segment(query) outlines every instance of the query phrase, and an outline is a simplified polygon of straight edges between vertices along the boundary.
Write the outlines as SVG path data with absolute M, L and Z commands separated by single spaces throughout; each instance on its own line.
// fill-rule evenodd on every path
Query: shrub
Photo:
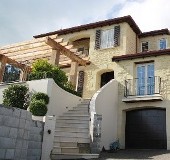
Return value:
M 27 106 L 24 106 L 25 100 L 26 95 L 28 91 L 28 88 L 26 86 L 22 85 L 10 85 L 8 88 L 3 91 L 3 103 L 5 106 L 14 107 L 22 109 L 27 109 Z
M 67 83 L 68 79 L 64 71 L 63 72 L 60 68 L 49 63 L 47 62 L 49 61 L 45 60 L 40 59 L 40 60 L 35 61 L 32 66 L 32 73 L 29 75 L 28 80 L 32 80 L 46 78 L 53 78 L 56 83 L 59 83 L 63 85 L 66 83 Z
M 44 100 L 45 104 L 47 105 L 49 102 L 49 96 L 47 94 L 39 92 L 36 93 L 32 95 L 34 96 L 31 97 L 31 101 L 38 100 Z
M 75 91 L 73 86 L 69 81 L 68 83 L 68 78 L 65 73 L 65 72 L 60 69 L 60 68 L 49 63 L 48 62 L 47 60 L 37 60 L 32 66 L 32 73 L 30 74 L 29 75 L 27 80 L 34 80 L 48 78 L 53 78 L 53 79 L 58 86 L 60 86 L 60 87 L 68 92 L 69 92 L 78 96 L 82 96 L 80 94 Z
M 32 69 L 33 73 L 42 72 L 48 72 L 52 70 L 53 66 L 53 65 L 49 63 L 47 62 L 49 61 L 40 59 L 36 61 L 35 61 L 32 66 Z
M 47 112 L 47 107 L 44 100 L 35 100 L 34 98 L 33 102 L 32 100 L 29 106 L 29 109 L 32 114 L 36 116 L 44 116 Z

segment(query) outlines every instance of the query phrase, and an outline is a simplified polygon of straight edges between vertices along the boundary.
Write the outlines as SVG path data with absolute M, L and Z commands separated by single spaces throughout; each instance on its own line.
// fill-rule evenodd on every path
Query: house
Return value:
M 123 149 L 170 149 L 170 119 L 168 115 L 170 114 L 170 83 L 169 79 L 170 73 L 170 33 L 168 29 L 164 29 L 147 32 L 142 32 L 131 16 L 126 16 L 88 24 L 60 30 L 52 32 L 34 36 L 34 40 L 31 41 L 33 47 L 34 41 L 40 40 L 45 37 L 53 37 L 57 35 L 57 40 L 63 38 L 62 46 L 68 46 L 65 48 L 70 49 L 73 47 L 72 52 L 76 52 L 78 57 L 83 61 L 81 65 L 78 60 L 69 60 L 65 55 L 60 55 L 54 46 L 51 52 L 48 47 L 38 48 L 37 57 L 44 58 L 43 53 L 40 53 L 40 49 L 46 54 L 52 54 L 50 62 L 58 65 L 69 75 L 72 82 L 76 87 L 77 91 L 81 93 L 84 99 L 91 99 L 90 103 L 91 115 L 91 126 L 96 122 L 97 126 L 93 126 L 91 136 L 93 137 L 97 147 L 101 150 L 103 146 L 109 150 L 109 144 L 119 138 L 120 146 Z M 30 49 L 30 41 L 28 45 L 22 44 L 23 46 L 19 48 L 15 45 L 1 48 L 1 53 L 20 62 L 27 60 L 30 64 L 35 59 L 28 55 L 36 52 L 34 47 L 31 52 L 23 51 L 25 49 Z M 20 54 L 16 56 L 12 53 L 18 48 Z M 47 43 L 51 46 L 52 43 Z

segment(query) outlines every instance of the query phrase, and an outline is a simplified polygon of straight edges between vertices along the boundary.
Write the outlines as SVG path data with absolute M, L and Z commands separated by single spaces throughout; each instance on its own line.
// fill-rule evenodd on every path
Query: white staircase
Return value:
M 83 102 L 67 112 L 60 116 L 59 117 L 56 121 L 55 135 L 54 138 L 53 149 L 51 153 L 51 158 L 52 160 L 61 159 L 77 159 L 86 158 L 84 159 L 98 158 L 98 154 L 90 154 L 90 145 L 89 124 L 90 117 L 89 112 L 89 100 L 84 100 Z

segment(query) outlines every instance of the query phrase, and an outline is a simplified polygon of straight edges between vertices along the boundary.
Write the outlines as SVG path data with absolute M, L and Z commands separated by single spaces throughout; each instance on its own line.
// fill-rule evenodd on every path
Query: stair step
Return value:
M 89 132 L 89 128 L 85 127 L 87 128 L 77 127 L 79 128 L 67 127 L 58 127 L 60 128 L 56 128 L 55 131 L 56 132 L 60 131 L 73 132 L 80 132 L 78 133 L 83 132 Z
M 54 133 L 56 134 L 54 135 L 67 136 L 68 134 L 69 138 L 71 136 L 79 137 L 83 137 L 89 135 L 89 133 L 87 132 L 65 132 L 59 131 Z
M 52 154 L 61 153 L 79 153 L 79 148 L 77 147 L 55 147 L 54 145 L 52 152 Z
M 54 142 L 69 142 L 82 143 L 90 143 L 90 138 L 86 138 L 80 137 L 76 138 L 78 137 L 72 137 L 58 136 L 54 136 Z
M 62 154 L 52 154 L 51 157 L 52 160 L 69 159 L 69 160 L 72 159 L 94 159 L 99 157 L 99 154 L 84 154 L 78 153 L 80 154 L 70 153 L 66 153 Z
M 60 118 L 58 119 L 65 119 L 65 120 L 67 119 L 76 120 L 74 119 L 79 120 L 90 120 L 90 119 L 89 115 L 63 115 L 58 117 Z
M 73 142 L 54 142 L 53 146 L 60 147 L 77 147 L 77 143 Z
M 66 119 L 58 119 L 57 118 L 56 123 L 80 123 L 84 124 L 85 123 L 89 123 L 89 120 L 80 120 L 82 119 L 78 120 L 76 120 L 72 119 L 74 120 Z
M 69 111 L 63 114 L 64 115 L 75 115 L 73 114 L 78 115 L 76 114 L 80 115 L 78 114 L 84 115 L 82 114 L 87 115 L 89 114 L 88 111 L 76 110 L 69 110 Z
M 85 138 L 89 138 L 89 134 L 85 133 L 74 133 L 62 132 L 58 132 L 54 135 L 57 137 L 57 136 L 60 137 L 60 136 L 65 137 L 78 137 L 76 138 L 80 137 Z
M 80 127 L 84 127 L 88 128 L 89 127 L 89 123 L 82 123 L 84 124 L 80 123 L 67 123 L 57 122 L 56 124 L 56 128 L 61 127 L 76 127 L 76 128 Z
M 84 108 L 81 104 L 81 106 L 73 107 L 73 109 L 71 110 L 78 111 L 88 111 L 89 109 L 89 107 L 88 106 L 84 106 Z

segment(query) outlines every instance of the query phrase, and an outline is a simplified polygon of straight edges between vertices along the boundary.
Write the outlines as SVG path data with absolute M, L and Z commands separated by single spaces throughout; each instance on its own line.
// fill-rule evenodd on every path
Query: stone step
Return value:
M 88 111 L 83 111 L 85 110 L 81 111 L 83 110 L 69 110 L 69 111 L 63 114 L 64 115 L 69 115 L 67 114 L 72 115 L 76 114 L 77 116 L 77 114 L 80 115 L 78 114 L 84 115 L 82 114 L 86 115 L 89 115 Z
M 58 117 L 60 118 L 58 119 L 64 119 L 67 120 L 65 119 L 76 120 L 74 119 L 79 120 L 90 120 L 90 119 L 89 115 L 63 115 Z
M 52 160 L 56 160 L 67 159 L 71 160 L 69 159 L 94 159 L 99 157 L 99 154 L 84 154 L 78 153 L 80 154 L 70 153 L 65 153 L 63 154 L 53 154 L 50 156 Z
M 82 106 L 73 107 L 72 111 L 73 110 L 84 111 L 88 111 L 89 110 L 87 105 L 84 106 L 80 105 Z
M 57 132 L 56 131 L 55 136 L 59 136 L 70 137 L 78 137 L 89 138 L 89 134 L 87 133 L 81 133 L 73 132 L 71 133 L 67 132 Z
M 80 137 L 76 138 L 78 137 L 72 137 L 58 136 L 54 136 L 54 142 L 68 142 L 81 143 L 90 143 L 90 138 L 86 138 Z
M 89 123 L 89 120 L 80 120 L 82 119 L 78 120 L 76 120 L 72 119 L 74 120 L 66 119 L 58 119 L 57 118 L 56 123 L 82 123 L 82 124 L 86 123 L 84 124 Z
M 77 128 L 80 127 L 84 127 L 88 128 L 89 127 L 89 123 L 77 123 L 79 122 L 75 123 L 69 123 L 63 122 L 65 123 L 59 122 L 56 123 L 56 128 L 65 127 L 70 127 L 68 128 L 73 127 Z
M 54 142 L 53 146 L 60 147 L 77 147 L 77 143 L 73 142 Z
M 61 128 L 57 128 L 56 127 L 55 132 L 61 131 L 72 132 L 80 132 L 78 133 L 83 132 L 89 132 L 89 128 L 85 127 L 84 128 L 80 127 L 76 128 L 70 127 L 59 127 Z
M 77 147 L 58 147 L 54 146 L 52 152 L 52 154 L 61 153 L 79 153 L 79 148 Z
M 80 103 L 83 104 L 89 104 L 90 103 L 90 99 L 85 99 Z
M 74 108 L 79 107 L 84 108 L 82 107 L 87 108 L 89 107 L 89 103 L 82 103 L 84 102 L 80 103 L 73 107 Z

